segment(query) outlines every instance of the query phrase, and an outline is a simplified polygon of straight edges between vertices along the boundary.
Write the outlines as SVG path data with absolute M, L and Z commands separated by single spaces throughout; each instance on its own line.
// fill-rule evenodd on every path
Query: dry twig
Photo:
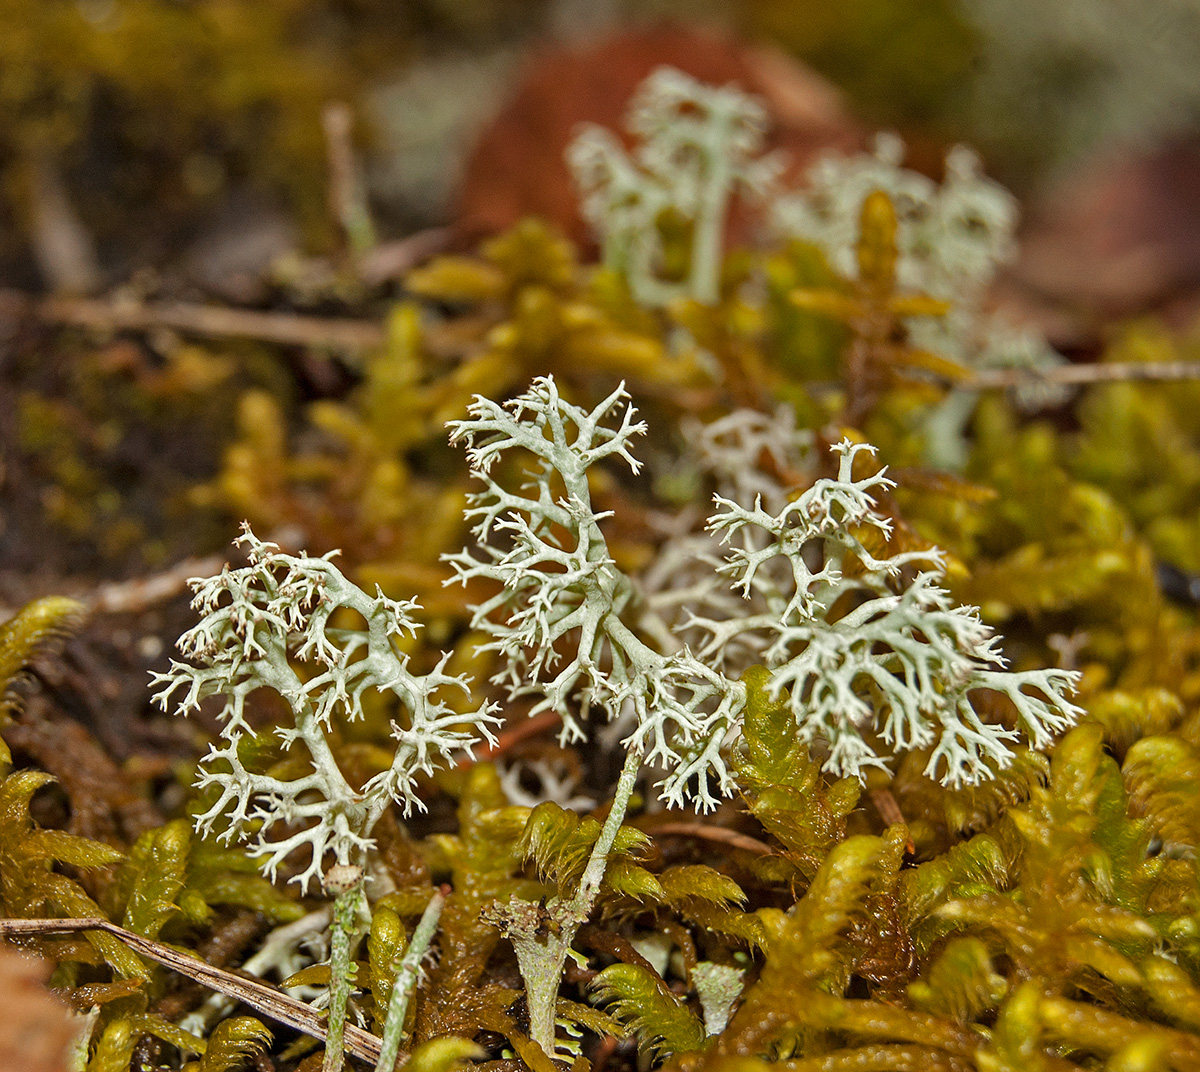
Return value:
M 775 855 L 777 850 L 764 842 L 749 836 L 727 828 L 694 822 L 670 822 L 655 826 L 646 831 L 655 837 L 664 836 L 688 837 L 718 842 L 762 856 Z
M 271 343 L 356 352 L 382 346 L 386 337 L 385 325 L 375 320 L 317 317 L 284 312 L 264 312 L 224 306 L 176 302 L 158 303 L 66 297 L 41 297 L 10 289 L 0 289 L 0 320 L 31 316 L 47 323 L 106 331 L 146 332 L 164 328 L 199 336 L 249 338 Z M 954 381 L 953 386 L 967 390 L 993 390 L 1046 384 L 1065 386 L 1118 381 L 1166 381 L 1200 379 L 1200 361 L 1122 362 L 1068 364 L 1041 370 L 1013 368 L 981 371 Z M 435 228 L 387 246 L 388 254 L 370 273 L 373 278 L 389 278 L 396 272 L 392 259 L 407 266 L 446 245 L 449 232 Z
M 331 213 L 342 229 L 352 256 L 358 257 L 376 245 L 376 237 L 370 213 L 360 166 L 353 145 L 353 111 L 344 102 L 333 102 L 326 106 L 321 117 L 326 138 L 327 159 L 329 172 L 329 200 Z
M 211 555 L 199 558 L 188 558 L 166 569 L 152 575 L 121 582 L 110 582 L 101 585 L 82 600 L 91 612 L 112 614 L 138 614 L 156 604 L 169 600 L 185 591 L 191 578 L 210 576 L 220 571 L 225 561 L 223 556 Z
M 981 371 L 955 382 L 954 386 L 967 390 L 984 390 L 1034 386 L 1040 384 L 1064 386 L 1123 381 L 1164 381 L 1200 379 L 1200 361 L 1173 361 L 1169 362 L 1123 362 L 1066 364 L 1041 370 L 1027 369 L 1002 369 Z
M 39 297 L 6 288 L 0 291 L 0 319 L 14 319 L 28 315 L 47 323 L 85 328 L 104 332 L 125 331 L 145 332 L 166 328 L 186 334 L 213 337 L 240 337 L 281 344 L 349 351 L 368 350 L 382 345 L 386 337 L 384 325 L 375 321 L 344 318 L 324 318 L 284 312 L 263 312 L 222 306 L 187 303 L 150 303 L 70 297 Z
M 517 745 L 560 726 L 563 719 L 555 712 L 544 712 L 526 720 L 512 724 L 497 734 L 495 744 L 484 744 L 477 748 L 477 758 L 465 757 L 457 764 L 460 769 L 478 762 L 494 760 L 509 751 Z
M 173 947 L 144 937 L 101 918 L 76 918 L 72 919 L 0 919 L 0 937 L 9 938 L 28 935 L 94 930 L 101 930 L 116 936 L 137 952 L 214 990 L 242 1002 L 267 1017 L 323 1041 L 326 1036 L 324 1017 L 310 1006 L 259 980 L 214 967 L 199 959 L 181 953 Z M 345 1048 L 348 1053 L 372 1063 L 378 1061 L 382 1039 L 348 1023 L 345 1027 Z
M 124 581 L 103 583 L 91 590 L 75 597 L 82 605 L 85 614 L 140 614 L 155 605 L 171 599 L 187 590 L 189 578 L 218 574 L 225 561 L 223 556 L 211 556 L 187 558 L 157 573 Z M 16 615 L 19 609 L 0 605 L 0 623 Z M 58 592 L 68 592 L 76 588 L 79 583 L 66 580 L 58 586 Z

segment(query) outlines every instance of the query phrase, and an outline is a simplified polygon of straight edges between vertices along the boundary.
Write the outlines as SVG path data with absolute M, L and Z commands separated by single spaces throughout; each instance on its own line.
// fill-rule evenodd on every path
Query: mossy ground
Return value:
M 815 249 L 794 242 L 728 254 L 717 303 L 640 307 L 626 284 L 537 220 L 424 264 L 395 286 L 372 289 L 339 262 L 321 310 L 385 323 L 383 344 L 360 352 L 195 339 L 168 332 L 56 330 L 32 318 L 6 320 L 0 344 L 0 671 L 8 761 L 0 788 L 0 900 L 6 918 L 96 915 L 231 969 L 262 952 L 265 937 L 324 904 L 265 882 L 241 850 L 198 838 L 187 819 L 204 808 L 191 777 L 217 727 L 203 713 L 185 723 L 150 706 L 148 682 L 192 620 L 179 562 L 214 573 L 241 518 L 294 549 L 342 550 L 346 570 L 365 586 L 424 602 L 423 641 L 404 641 L 418 668 L 451 650 L 450 669 L 485 680 L 494 668 L 469 625 L 468 603 L 486 593 L 443 588 L 442 553 L 462 547 L 467 473 L 443 434 L 476 392 L 512 398 L 536 375 L 553 372 L 575 401 L 596 401 L 622 377 L 655 430 L 646 480 L 603 471 L 591 488 L 622 569 L 643 574 L 712 492 L 713 479 L 689 455 L 689 422 L 784 402 L 819 446 L 846 433 L 875 442 L 899 486 L 882 504 L 900 548 L 945 547 L 953 591 L 1003 632 L 1014 665 L 1077 668 L 1085 719 L 1046 755 L 1027 750 L 992 782 L 952 791 L 925 777 L 919 751 L 859 783 L 831 778 L 761 696 L 737 752 L 737 797 L 703 819 L 636 802 L 602 895 L 565 974 L 559 1016 L 580 1039 L 574 1072 L 612 1072 L 655 1064 L 724 1072 L 781 1062 L 786 1069 L 1177 1070 L 1200 1069 L 1200 627 L 1193 578 L 1200 569 L 1200 413 L 1193 385 L 1122 383 L 1089 387 L 1033 416 L 999 393 L 984 394 L 968 426 L 966 466 L 951 474 L 926 465 L 921 416 L 962 370 L 907 346 L 902 315 L 941 315 L 926 296 L 903 293 L 888 270 L 842 279 Z M 551 1059 L 530 1042 L 518 963 L 488 910 L 517 896 L 534 905 L 564 889 L 587 852 L 623 758 L 615 740 L 584 748 L 557 744 L 553 718 L 530 721 L 514 702 L 498 749 L 428 780 L 423 815 L 381 820 L 371 928 L 359 951 L 357 1011 L 366 1031 L 381 1031 L 393 963 L 435 886 L 448 892 L 433 961 L 408 1013 L 414 1072 L 439 1072 L 473 1055 L 492 1072 L 553 1072 Z M 258 1068 L 315 1068 L 318 1043 L 276 1024 L 269 1044 L 247 1008 L 214 1009 L 204 988 L 95 931 L 28 942 L 54 964 L 50 984 L 82 1011 L 94 1007 L 90 1072 L 152 1067 L 220 1072 L 261 1048 Z M 1190 361 L 1197 343 L 1154 319 L 1109 324 L 1070 355 L 1078 361 Z M 338 762 L 361 783 L 388 764 L 388 707 L 377 701 L 359 724 L 333 727 Z M 247 762 L 286 771 L 298 762 L 271 732 L 281 712 L 264 697 L 251 704 Z M 296 973 L 311 997 L 329 982 L 321 951 L 297 944 L 276 959 L 273 983 Z M 766 450 L 752 464 L 792 492 L 824 474 L 819 464 L 793 469 Z M 862 258 L 887 265 L 887 226 L 864 227 Z M 277 280 L 266 305 L 285 318 L 301 299 Z M 688 238 L 678 219 L 662 220 L 668 255 Z M 978 702 L 995 723 L 1012 716 L 998 697 Z M 31 603 L 56 592 L 81 601 Z

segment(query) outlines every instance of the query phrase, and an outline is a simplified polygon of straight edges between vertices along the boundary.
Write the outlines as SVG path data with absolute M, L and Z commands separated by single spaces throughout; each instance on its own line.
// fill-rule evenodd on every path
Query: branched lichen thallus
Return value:
M 641 766 L 654 765 L 667 771 L 660 787 L 665 802 L 708 810 L 733 789 L 725 747 L 735 736 L 747 706 L 747 682 L 724 673 L 726 648 L 753 649 L 766 669 L 766 687 L 794 723 L 794 732 L 826 755 L 825 770 L 859 776 L 901 750 L 929 748 L 928 774 L 954 785 L 988 779 L 1010 762 L 1019 731 L 983 721 L 971 699 L 985 689 L 1008 696 L 1016 724 L 1036 747 L 1045 746 L 1080 713 L 1067 699 L 1075 676 L 1062 670 L 1008 672 L 994 636 L 974 608 L 955 606 L 939 584 L 943 568 L 937 551 L 874 557 L 856 534 L 874 527 L 886 540 L 890 523 L 875 512 L 871 491 L 890 485 L 881 472 L 856 481 L 852 472 L 856 454 L 870 447 L 841 443 L 838 479 L 821 479 L 776 513 L 718 497 L 709 528 L 730 542 L 730 556 L 713 583 L 730 584 L 748 598 L 747 614 L 720 620 L 693 615 L 685 624 L 704 638 L 693 653 L 686 645 L 665 656 L 638 637 L 633 586 L 613 562 L 589 493 L 588 469 L 607 458 L 619 458 L 638 472 L 630 441 L 644 430 L 621 387 L 589 412 L 562 399 L 548 376 L 503 405 L 477 396 L 466 420 L 452 422 L 452 441 L 465 441 L 473 474 L 485 484 L 467 509 L 479 547 L 449 557 L 462 582 L 486 580 L 499 590 L 474 610 L 474 625 L 490 635 L 489 647 L 504 659 L 497 680 L 514 696 L 536 696 L 531 715 L 551 709 L 562 718 L 564 741 L 583 740 L 588 713 L 596 708 L 609 720 L 627 716 L 631 727 L 614 799 L 578 883 L 541 906 L 515 900 L 492 913 L 513 942 L 527 990 L 532 1037 L 549 1055 L 555 1051 L 555 1003 L 566 955 L 593 908 Z M 532 456 L 535 465 L 515 492 L 491 476 L 495 461 L 513 449 Z M 901 568 L 917 569 L 915 580 L 903 587 Z M 750 528 L 760 533 L 756 539 L 728 539 Z M 849 603 L 856 609 L 837 617 L 833 610 Z
M 445 655 L 428 674 L 414 675 L 395 640 L 416 630 L 415 603 L 362 592 L 326 557 L 292 556 L 259 539 L 245 526 L 238 542 L 246 548 L 249 565 L 191 582 L 202 620 L 179 639 L 179 649 L 189 662 L 172 661 L 169 672 L 155 676 L 162 687 L 154 699 L 165 709 L 179 690 L 178 713 L 187 715 L 209 696 L 223 696 L 220 737 L 200 765 L 196 786 L 216 791 L 215 801 L 196 818 L 197 830 L 226 842 L 249 840 L 249 851 L 270 879 L 299 855 L 302 866 L 290 879 L 306 892 L 318 878 L 335 899 L 331 940 L 331 984 L 325 1069 L 340 1069 L 345 1009 L 351 986 L 351 946 L 365 908 L 364 876 L 374 825 L 389 806 L 421 807 L 415 782 L 482 738 L 493 740 L 489 726 L 497 720 L 488 704 L 466 716 L 446 701 L 453 690 L 469 691 L 467 679 L 445 673 Z M 327 736 L 335 718 L 353 721 L 363 716 L 363 697 L 373 691 L 392 697 L 398 706 L 391 726 L 396 748 L 390 765 L 358 789 L 343 774 Z M 291 716 L 273 729 L 276 736 L 298 765 L 259 774 L 247 756 L 253 735 L 245 718 L 247 697 L 263 688 L 283 698 Z M 353 616 L 355 611 L 362 626 L 331 624 Z

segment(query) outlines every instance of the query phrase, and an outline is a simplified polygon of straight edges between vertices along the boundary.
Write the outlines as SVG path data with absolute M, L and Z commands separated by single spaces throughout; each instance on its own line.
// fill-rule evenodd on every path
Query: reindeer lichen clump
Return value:
M 568 150 L 568 160 L 583 191 L 582 210 L 601 238 L 605 264 L 626 273 L 633 295 L 645 305 L 662 305 L 681 296 L 712 304 L 718 297 L 723 237 L 730 204 L 738 190 L 764 198 L 783 168 L 781 157 L 763 153 L 768 114 L 762 102 L 732 87 L 709 87 L 679 70 L 663 66 L 645 79 L 631 104 L 626 126 L 641 142 L 630 155 L 610 130 L 587 124 Z M 692 225 L 685 279 L 673 280 L 664 275 L 663 227 L 674 221 Z
M 488 703 L 466 716 L 447 702 L 452 691 L 470 692 L 467 679 L 445 673 L 446 654 L 428 674 L 416 676 L 395 642 L 416 629 L 415 602 L 368 595 L 343 576 L 330 558 L 290 555 L 257 538 L 246 525 L 238 541 L 248 549 L 249 565 L 192 582 L 202 620 L 180 638 L 179 649 L 191 662 L 173 661 L 155 698 L 166 709 L 177 690 L 185 690 L 176 711 L 186 715 L 208 696 L 223 696 L 221 743 L 212 746 L 201 767 L 196 786 L 217 788 L 218 796 L 196 819 L 197 829 L 227 842 L 251 838 L 250 853 L 272 880 L 294 853 L 308 851 L 307 865 L 290 879 L 306 891 L 318 877 L 334 896 L 327 1071 L 341 1066 L 341 1030 L 351 985 L 350 946 L 364 906 L 363 877 L 373 828 L 388 806 L 422 807 L 415 779 L 451 762 L 452 755 L 483 738 L 493 741 L 489 726 L 497 721 Z M 395 749 L 391 764 L 359 789 L 346 780 L 327 737 L 335 717 L 353 721 L 363 716 L 363 697 L 373 690 L 396 698 L 406 715 L 391 723 Z M 242 750 L 252 733 L 244 715 L 247 696 L 260 689 L 272 690 L 285 700 L 292 718 L 273 730 L 285 748 L 303 746 L 306 771 L 293 776 L 255 772 L 246 766 Z M 366 627 L 334 626 L 333 619 L 355 611 Z
M 736 734 L 748 704 L 748 683 L 724 672 L 728 650 L 751 648 L 767 670 L 766 689 L 791 719 L 795 734 L 826 752 L 825 769 L 859 777 L 897 751 L 931 748 L 926 772 L 950 785 L 980 782 L 1010 764 L 1018 731 L 984 721 L 974 704 L 983 690 L 1008 697 L 1017 724 L 1035 746 L 1044 747 L 1082 713 L 1067 698 L 1077 675 L 1060 670 L 1014 672 L 1005 668 L 996 637 L 971 607 L 955 606 L 943 588 L 940 552 L 871 553 L 865 542 L 886 543 L 890 524 L 874 510 L 873 491 L 891 486 L 882 473 L 855 479 L 854 461 L 871 447 L 842 442 L 838 478 L 821 480 L 774 513 L 719 497 L 708 527 L 733 540 L 719 579 L 759 604 L 761 612 L 719 619 L 691 615 L 686 626 L 705 635 L 695 653 L 684 645 L 666 655 L 638 637 L 634 587 L 611 556 L 590 496 L 588 471 L 605 458 L 617 457 L 638 472 L 630 441 L 645 430 L 619 388 L 589 412 L 562 399 L 548 376 L 505 405 L 477 397 L 468 420 L 453 422 L 452 441 L 466 441 L 472 472 L 486 484 L 468 508 L 480 548 L 449 556 L 461 579 L 498 582 L 499 592 L 475 608 L 473 625 L 491 635 L 489 646 L 506 660 L 496 680 L 514 696 L 537 695 L 532 711 L 554 710 L 563 719 L 563 740 L 580 740 L 593 708 L 610 721 L 630 715 L 625 759 L 613 802 L 575 891 L 548 902 L 549 928 L 535 905 L 513 901 L 496 915 L 514 943 L 529 995 L 532 1038 L 553 1053 L 555 999 L 565 959 L 579 927 L 590 917 L 641 766 L 655 764 L 667 770 L 659 788 L 667 804 L 709 810 L 734 789 L 725 746 Z M 516 449 L 537 459 L 526 483 L 514 493 L 490 475 L 495 461 Z M 905 569 L 917 571 L 909 584 L 900 579 Z
M 620 387 L 590 411 L 563 400 L 552 377 L 505 404 L 477 396 L 467 420 L 452 422 L 452 440 L 466 442 L 471 470 L 486 485 L 467 506 L 478 546 L 448 557 L 462 581 L 498 584 L 497 594 L 474 607 L 474 623 L 503 663 L 495 679 L 512 697 L 534 696 L 531 712 L 553 711 L 562 718 L 564 741 L 584 740 L 591 711 L 628 726 L 624 762 L 607 817 L 585 834 L 585 863 L 541 905 L 517 898 L 486 911 L 513 943 L 526 985 L 532 1038 L 546 1054 L 556 1054 L 556 1003 L 565 962 L 579 929 L 591 917 L 612 862 L 645 840 L 622 824 L 643 765 L 665 770 L 659 788 L 666 803 L 709 811 L 736 789 L 730 752 L 754 703 L 766 702 L 788 735 L 811 746 L 829 772 L 860 778 L 901 751 L 927 750 L 926 774 L 952 786 L 979 783 L 1010 764 L 1020 736 L 1043 748 L 1081 713 L 1067 698 L 1077 676 L 1065 670 L 1007 670 L 995 636 L 972 607 L 955 606 L 943 587 L 940 551 L 887 551 L 891 525 L 875 508 L 874 494 L 891 486 L 882 471 L 854 475 L 874 449 L 843 440 L 837 477 L 820 479 L 796 497 L 752 495 L 751 505 L 718 495 L 707 528 L 728 544 L 724 561 L 705 555 L 709 577 L 692 586 L 697 601 L 674 621 L 644 632 L 637 588 L 614 562 L 590 494 L 591 469 L 616 457 L 638 472 L 631 441 L 645 430 Z M 163 705 L 182 687 L 184 714 L 210 695 L 223 695 L 222 738 L 204 763 L 198 784 L 220 790 L 197 824 L 227 840 L 245 837 L 272 878 L 294 852 L 308 850 L 306 865 L 293 879 L 305 888 L 320 874 L 335 900 L 327 1071 L 340 1064 L 340 1034 L 350 988 L 352 935 L 365 905 L 362 878 L 372 827 L 389 805 L 420 806 L 414 781 L 481 737 L 497 719 L 488 704 L 465 716 L 446 702 L 447 690 L 469 690 L 466 679 L 445 673 L 445 656 L 428 675 L 415 676 L 394 641 L 415 627 L 413 603 L 366 595 L 324 558 L 286 555 L 245 531 L 250 565 L 195 584 L 202 619 L 179 644 L 192 663 L 174 662 L 157 697 Z M 392 725 L 396 751 L 389 767 L 357 790 L 343 776 L 327 736 L 334 717 L 361 718 L 366 691 L 390 692 L 408 714 Z M 292 776 L 255 773 L 244 758 L 246 697 L 266 687 L 287 701 L 292 719 L 274 731 L 286 747 L 304 745 L 309 771 Z M 538 808 L 524 837 L 526 855 L 547 860 L 560 833 L 552 816 Z M 491 472 L 510 451 L 536 459 L 525 483 L 512 492 Z M 1007 698 L 1010 725 L 987 721 L 975 705 L 984 693 Z M 331 623 L 355 611 L 366 628 Z M 672 627 L 693 642 L 672 641 Z
M 497 683 L 508 684 L 511 696 L 539 695 L 532 713 L 553 709 L 563 720 L 564 741 L 582 740 L 588 709 L 599 706 L 611 721 L 628 705 L 638 720 L 629 755 L 671 769 L 663 795 L 680 805 L 691 792 L 701 808 L 716 806 L 709 780 L 724 794 L 732 789 L 719 747 L 744 703 L 739 687 L 686 652 L 665 656 L 641 640 L 623 619 L 634 587 L 613 562 L 590 497 L 587 470 L 606 457 L 620 456 L 636 474 L 640 465 L 630 451 L 630 439 L 646 430 L 627 404 L 619 414 L 617 429 L 602 424 L 627 395 L 619 388 L 590 413 L 561 399 L 553 378 L 539 378 L 528 392 L 504 405 L 479 397 L 471 407 L 472 419 L 453 423 L 452 441 L 466 440 L 471 469 L 488 487 L 474 496 L 468 510 L 483 557 L 467 550 L 449 557 L 463 582 L 481 577 L 501 582 L 502 592 L 475 608 L 473 624 L 491 634 L 490 646 L 507 660 Z M 515 494 L 504 489 L 489 475 L 493 463 L 503 452 L 523 448 L 540 460 L 529 487 Z M 511 549 L 501 550 L 491 541 L 496 534 L 511 534 Z M 560 668 L 563 643 L 573 652 Z M 555 481 L 565 486 L 565 495 L 555 498 Z M 687 788 L 692 777 L 698 778 L 698 788 Z
M 646 835 L 622 826 L 643 767 L 660 771 L 659 794 L 668 805 L 711 811 L 738 789 L 737 773 L 767 721 L 773 736 L 812 750 L 817 767 L 852 782 L 904 752 L 920 752 L 926 776 L 952 787 L 978 784 L 1013 764 L 1018 741 L 1045 748 L 1082 713 L 1068 698 L 1078 675 L 1065 670 L 1009 670 L 996 637 L 974 607 L 957 605 L 945 588 L 941 551 L 892 549 L 890 521 L 876 509 L 876 496 L 894 485 L 868 462 L 875 448 L 846 439 L 835 446 L 837 476 L 815 480 L 798 495 L 737 473 L 715 497 L 706 540 L 679 540 L 667 555 L 678 575 L 637 584 L 617 566 L 590 495 L 596 467 L 613 458 L 639 472 L 632 442 L 645 431 L 622 386 L 590 410 L 565 400 L 551 375 L 504 403 L 476 394 L 465 419 L 448 422 L 484 489 L 467 502 L 477 546 L 446 557 L 462 584 L 496 591 L 472 609 L 472 624 L 501 665 L 492 682 L 561 719 L 563 743 L 583 741 L 593 712 L 623 731 L 624 760 L 607 816 L 583 821 L 546 801 L 534 808 L 516 854 L 534 862 L 548 896 L 483 905 L 483 916 L 511 939 L 525 983 L 531 1038 L 549 1058 L 563 1053 L 556 1027 L 563 966 L 605 888 L 630 891 L 627 859 Z M 351 933 L 364 900 L 361 878 L 373 826 L 389 805 L 420 806 L 414 781 L 478 739 L 496 719 L 488 705 L 465 717 L 444 698 L 469 683 L 445 672 L 446 657 L 425 677 L 414 676 L 394 639 L 415 629 L 415 604 L 366 595 L 324 558 L 285 555 L 245 531 L 251 565 L 196 584 L 203 620 L 180 641 L 194 665 L 173 663 L 159 701 L 186 685 L 183 713 L 210 695 L 224 695 L 222 740 L 205 761 L 199 784 L 220 790 L 197 824 L 230 840 L 247 836 L 270 877 L 299 849 L 310 855 L 295 880 L 305 889 L 317 875 L 336 894 L 328 1072 L 341 1058 L 336 1036 L 349 991 Z M 733 195 L 768 189 L 778 161 L 762 154 L 765 111 L 733 87 L 710 90 L 677 71 L 661 70 L 644 83 L 629 125 L 642 140 L 631 157 L 609 134 L 592 128 L 571 152 L 609 267 L 624 275 L 635 302 L 652 308 L 683 298 L 712 306 L 720 299 L 721 237 Z M 356 720 L 368 689 L 393 694 L 405 711 L 391 765 L 358 790 L 345 781 L 327 737 L 334 715 Z M 949 276 L 984 274 L 1004 249 L 1010 206 L 963 162 L 938 205 L 949 222 L 985 217 L 991 222 L 982 250 L 964 238 Z M 257 774 L 246 766 L 245 696 L 261 687 L 276 691 L 291 708 L 292 720 L 275 731 L 285 745 L 306 747 L 307 774 Z M 899 252 L 894 205 L 878 189 L 866 197 L 886 218 L 874 243 L 860 237 L 873 304 L 891 317 L 883 325 L 945 305 L 921 296 L 890 304 Z M 710 444 L 746 437 L 753 470 L 764 448 L 799 481 L 811 466 L 798 458 L 790 413 L 771 421 L 734 414 L 699 433 Z M 552 261 L 567 271 L 571 259 L 527 227 L 518 246 L 557 251 Z M 511 461 L 531 458 L 525 482 L 510 490 Z M 357 612 L 366 628 L 331 627 L 333 613 Z M 928 354 L 907 355 L 928 371 L 946 364 Z
M 221 795 L 196 821 L 198 830 L 231 842 L 253 831 L 251 851 L 270 878 L 293 852 L 308 847 L 308 865 L 291 879 L 305 890 L 324 873 L 330 854 L 336 865 L 362 867 L 371 846 L 370 832 L 389 804 L 423 807 L 415 789 L 415 778 L 450 763 L 452 755 L 483 737 L 492 741 L 489 724 L 497 721 L 488 704 L 466 717 L 445 700 L 450 690 L 470 691 L 467 679 L 445 673 L 446 655 L 428 675 L 414 676 L 394 640 L 416 630 L 415 602 L 368 595 L 342 575 L 330 558 L 287 555 L 246 528 L 237 542 L 247 546 L 250 565 L 193 582 L 195 607 L 205 613 L 201 621 L 179 639 L 179 650 L 198 665 L 173 661 L 169 672 L 155 677 L 164 686 L 154 699 L 166 709 L 177 689 L 186 690 L 176 712 L 187 715 L 207 696 L 223 695 L 221 744 L 212 746 L 199 775 L 198 787 L 217 786 Z M 326 736 L 335 715 L 353 721 L 363 716 L 363 696 L 371 690 L 393 694 L 407 713 L 407 721 L 391 723 L 396 749 L 390 766 L 357 790 L 344 778 Z M 284 746 L 304 745 L 311 771 L 291 779 L 248 771 L 238 748 L 251 731 L 244 717 L 247 696 L 261 688 L 275 691 L 288 703 L 293 721 L 274 730 Z M 367 628 L 335 628 L 330 621 L 341 610 L 357 611 Z M 301 828 L 275 840 L 270 836 L 276 827 Z M 315 671 L 302 677 L 293 660 Z

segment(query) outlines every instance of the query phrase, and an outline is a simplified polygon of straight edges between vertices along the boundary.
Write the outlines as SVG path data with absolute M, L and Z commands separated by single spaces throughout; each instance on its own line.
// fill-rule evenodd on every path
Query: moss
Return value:
M 397 961 L 436 885 L 446 895 L 433 954 L 401 1025 L 414 1069 L 445 1070 L 482 1052 L 493 1072 L 587 1070 L 589 1060 L 626 1061 L 595 1035 L 635 1038 L 642 1062 L 692 1072 L 939 1069 L 1192 1069 L 1200 1064 L 1200 623 L 1159 588 L 1160 563 L 1194 569 L 1200 488 L 1200 410 L 1191 388 L 1125 384 L 1088 388 L 1076 404 L 1077 429 L 1029 418 L 999 395 L 983 399 L 971 416 L 965 470 L 952 474 L 929 467 L 922 418 L 958 368 L 911 346 L 904 320 L 947 313 L 943 303 L 899 287 L 894 203 L 880 193 L 861 210 L 856 276 L 839 276 L 824 251 L 794 242 L 725 256 L 714 302 L 638 303 L 619 268 L 590 266 L 561 236 L 532 220 L 468 253 L 436 259 L 409 276 L 383 346 L 367 357 L 342 395 L 298 405 L 274 359 L 241 369 L 222 351 L 177 351 L 162 362 L 118 348 L 95 353 L 29 388 L 21 405 L 22 448 L 38 458 L 59 523 L 83 537 L 131 518 L 143 526 L 126 538 L 141 549 L 156 531 L 114 473 L 120 443 L 187 419 L 205 425 L 212 472 L 186 474 L 191 504 L 238 514 L 322 552 L 341 545 L 349 573 L 425 603 L 421 634 L 395 641 L 418 668 L 452 651 L 447 671 L 470 673 L 483 700 L 496 656 L 469 627 L 466 607 L 497 595 L 481 576 L 467 592 L 442 593 L 443 553 L 461 546 L 466 478 L 440 427 L 479 391 L 512 400 L 534 376 L 552 373 L 580 406 L 608 396 L 622 376 L 671 431 L 654 442 L 656 482 L 597 466 L 587 486 L 614 558 L 634 579 L 621 595 L 647 643 L 696 627 L 697 560 L 710 576 L 726 554 L 700 530 L 697 506 L 655 494 L 665 487 L 725 491 L 726 480 L 786 505 L 824 477 L 827 439 L 875 437 L 898 485 L 876 501 L 880 522 L 843 566 L 860 578 L 875 560 L 944 545 L 953 593 L 1005 628 L 1005 655 L 1018 671 L 1053 664 L 1080 671 L 1081 723 L 1043 752 L 1019 748 L 983 785 L 949 788 L 926 776 L 928 746 L 858 778 L 833 778 L 822 742 L 800 740 L 785 699 L 769 694 L 762 669 L 733 669 L 748 694 L 744 726 L 725 746 L 734 797 L 702 820 L 651 812 L 634 793 L 558 992 L 553 1054 L 533 1042 L 514 931 L 530 945 L 552 941 L 555 903 L 569 894 L 609 815 L 586 800 L 529 799 L 546 746 L 528 741 L 519 698 L 499 743 L 507 770 L 470 758 L 413 788 L 429 816 L 383 815 L 368 855 L 370 928 L 354 977 L 362 1023 L 381 1033 Z M 208 950 L 238 913 L 260 913 L 262 928 L 311 923 L 314 905 L 267 882 L 244 853 L 195 836 L 188 821 L 216 803 L 171 786 L 161 826 L 112 845 L 46 827 L 36 797 L 49 780 L 20 755 L 0 788 L 0 896 L 5 916 L 98 915 L 186 949 Z M 160 1062 L 222 1070 L 267 1044 L 261 1024 L 216 1016 L 205 1038 L 180 1029 L 169 976 L 105 933 L 38 942 L 59 964 L 55 981 L 80 1004 L 97 1005 L 90 1066 L 123 1069 L 150 1037 L 181 1052 Z M 353 795 L 391 762 L 390 700 L 367 694 L 356 724 L 331 719 L 328 743 Z M 76 607 L 55 599 L 33 605 L 0 630 L 0 684 L 4 689 Z M 271 708 L 251 700 L 256 727 L 236 755 L 249 773 L 302 777 Z M 278 929 L 257 950 L 296 985 L 327 985 L 333 969 Z M 1157 360 L 1188 353 L 1191 343 L 1144 324 L 1119 337 L 1108 358 Z M 723 470 L 703 454 L 706 423 L 735 414 L 749 435 Z M 611 786 L 610 746 L 572 752 L 569 765 L 598 796 Z M 969 705 L 989 734 L 1014 730 L 1014 704 L 978 688 Z M 497 487 L 530 486 L 519 459 L 496 464 Z M 880 581 L 880 600 L 901 599 L 911 579 L 902 572 Z M 853 699 L 877 711 L 884 688 L 858 678 Z M 852 620 L 865 604 L 851 596 L 827 608 L 831 622 Z M 725 619 L 745 612 L 741 598 L 719 590 Z M 348 617 L 329 626 L 338 637 L 362 626 Z

